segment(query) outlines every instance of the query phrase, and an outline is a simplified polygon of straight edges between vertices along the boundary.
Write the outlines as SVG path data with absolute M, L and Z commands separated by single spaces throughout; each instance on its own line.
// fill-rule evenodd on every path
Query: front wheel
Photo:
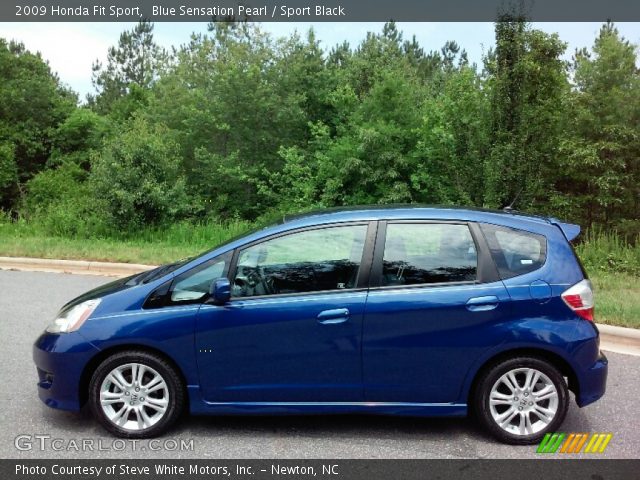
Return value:
M 173 367 L 164 359 L 156 355 L 145 352 L 130 351 L 118 353 L 108 358 L 99 365 L 91 380 L 89 388 L 89 400 L 94 416 L 110 432 L 120 437 L 131 438 L 147 438 L 159 435 L 168 429 L 177 419 L 181 413 L 184 402 L 183 386 L 179 376 Z
M 567 385 L 561 373 L 551 364 L 541 359 L 529 357 L 520 357 L 504 361 L 487 370 L 479 379 L 475 397 L 475 409 L 482 424 L 496 437 L 504 442 L 512 444 L 531 444 L 539 442 L 546 433 L 556 431 L 565 418 L 569 401 Z

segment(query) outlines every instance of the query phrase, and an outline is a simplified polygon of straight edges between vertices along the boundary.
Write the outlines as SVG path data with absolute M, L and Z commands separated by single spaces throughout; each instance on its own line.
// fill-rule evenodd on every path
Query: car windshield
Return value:
M 128 285 L 136 285 L 148 283 L 176 270 L 196 257 L 190 257 L 176 262 L 163 265 L 147 271 L 142 272 L 130 278 L 126 283 Z

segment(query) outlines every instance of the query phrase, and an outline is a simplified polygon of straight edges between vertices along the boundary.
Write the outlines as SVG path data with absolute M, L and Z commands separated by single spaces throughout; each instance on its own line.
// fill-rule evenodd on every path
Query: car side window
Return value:
M 367 229 L 367 225 L 347 225 L 302 231 L 271 239 L 239 251 L 236 272 L 232 288 L 232 297 L 246 297 L 307 292 L 350 289 L 356 286 L 362 257 Z
M 505 279 L 531 272 L 542 267 L 546 260 L 546 240 L 544 236 L 527 231 L 489 224 L 480 224 L 501 278 Z
M 460 224 L 451 224 L 389 223 L 387 227 L 383 261 L 382 286 L 429 284 L 441 283 L 475 281 L 477 277 L 477 250 L 468 226 Z
M 201 301 L 208 295 L 212 282 L 216 279 L 225 276 L 229 255 L 225 255 L 208 261 L 176 277 L 173 283 L 170 294 L 170 301 L 172 304 L 179 303 L 189 303 Z

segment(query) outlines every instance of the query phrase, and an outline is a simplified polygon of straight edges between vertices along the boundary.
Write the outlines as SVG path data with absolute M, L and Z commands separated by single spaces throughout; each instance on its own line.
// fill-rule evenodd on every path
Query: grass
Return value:
M 195 225 L 180 223 L 163 230 L 155 229 L 145 229 L 140 231 L 133 237 L 110 238 L 100 237 L 63 237 L 49 234 L 32 225 L 21 223 L 0 222 L 0 256 L 88 260 L 151 264 L 162 264 L 201 253 L 249 230 L 252 226 L 247 222 L 237 221 L 224 224 L 211 224 Z
M 594 286 L 596 307 L 595 312 L 595 319 L 599 323 L 635 328 L 640 328 L 640 277 L 628 274 L 598 272 L 590 276 Z
M 37 226 L 23 222 L 10 222 L 0 220 L 0 256 L 95 260 L 133 263 L 158 264 L 165 263 L 197 254 L 212 248 L 230 238 L 245 232 L 252 227 L 248 222 L 238 221 L 221 224 L 205 224 L 195 225 L 179 223 L 166 229 L 145 229 L 136 233 L 135 237 L 107 238 L 68 238 L 49 234 Z M 613 233 L 599 232 L 590 232 L 576 249 L 588 272 L 594 285 L 596 300 L 596 320 L 601 323 L 636 328 L 640 328 L 640 238 L 633 247 L 621 241 Z
M 628 273 L 640 278 L 640 236 L 634 239 L 633 244 L 629 244 L 613 231 L 606 231 L 598 229 L 591 229 L 584 235 L 575 250 L 590 274 L 603 272 Z
M 640 328 L 640 236 L 631 245 L 620 238 L 615 232 L 596 229 L 591 229 L 584 236 L 580 244 L 576 247 L 576 251 L 584 265 L 594 285 L 596 306 L 595 316 L 597 322 L 627 327 Z

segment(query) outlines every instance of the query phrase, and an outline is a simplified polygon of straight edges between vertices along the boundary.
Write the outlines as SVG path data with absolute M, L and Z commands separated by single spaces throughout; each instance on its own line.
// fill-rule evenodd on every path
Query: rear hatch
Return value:
M 589 279 L 588 275 L 580 259 L 575 250 L 573 242 L 578 236 L 582 228 L 579 225 L 562 222 L 557 219 L 553 218 L 549 218 L 550 223 L 557 226 L 563 233 L 565 237 L 568 241 L 570 245 L 573 252 L 575 258 L 582 272 L 584 279 Z

